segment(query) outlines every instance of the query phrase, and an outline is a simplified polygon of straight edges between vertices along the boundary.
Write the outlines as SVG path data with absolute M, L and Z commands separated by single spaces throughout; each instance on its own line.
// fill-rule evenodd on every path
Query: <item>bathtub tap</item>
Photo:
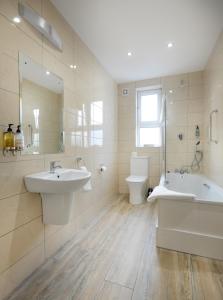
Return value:
M 189 170 L 187 168 L 183 167 L 179 169 L 175 169 L 175 173 L 180 173 L 182 175 L 186 173 L 187 175 L 189 172 Z

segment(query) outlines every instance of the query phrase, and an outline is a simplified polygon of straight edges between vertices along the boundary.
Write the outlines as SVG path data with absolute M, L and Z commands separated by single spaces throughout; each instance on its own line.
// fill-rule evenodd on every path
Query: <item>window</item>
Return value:
M 161 145 L 161 89 L 150 89 L 146 90 L 138 90 L 137 93 L 137 130 L 136 143 L 137 147 L 150 146 L 157 147 Z

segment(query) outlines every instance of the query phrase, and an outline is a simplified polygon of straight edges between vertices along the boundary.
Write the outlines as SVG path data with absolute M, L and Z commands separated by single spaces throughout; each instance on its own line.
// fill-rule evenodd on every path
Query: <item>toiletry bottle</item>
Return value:
M 17 128 L 17 130 L 15 134 L 15 147 L 17 151 L 20 151 L 24 149 L 24 136 L 21 130 L 21 125 L 18 125 Z
M 200 130 L 198 124 L 196 127 L 195 134 L 196 138 L 199 138 L 200 136 Z
M 9 124 L 9 126 L 6 132 L 4 132 L 3 139 L 3 146 L 5 150 L 15 150 L 15 134 L 13 132 L 11 126 L 14 124 Z
M 4 146 L 3 139 L 4 133 L 1 133 L 0 136 L 0 148 L 1 150 L 5 148 L 4 147 L 3 144 Z

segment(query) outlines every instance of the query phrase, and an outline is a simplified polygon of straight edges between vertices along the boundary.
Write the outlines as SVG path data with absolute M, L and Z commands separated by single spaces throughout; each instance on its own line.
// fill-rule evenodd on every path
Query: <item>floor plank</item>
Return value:
M 100 300 L 104 299 L 109 300 L 131 300 L 132 296 L 132 290 L 128 288 L 112 283 L 108 281 L 105 281 L 101 291 L 100 291 L 99 295 L 96 296 L 95 300 Z
M 83 230 L 61 249 L 55 256 L 51 258 L 17 289 L 8 299 L 13 300 L 97 300 L 111 299 L 154 300 L 194 300 L 213 299 L 218 300 L 223 299 L 223 262 L 157 248 L 155 243 L 156 235 L 156 224 L 157 214 L 155 205 L 146 203 L 138 206 L 133 206 L 126 200 L 117 202 L 93 223 Z
M 134 287 L 141 258 L 145 244 L 148 240 L 149 234 L 152 228 L 152 227 L 149 223 L 150 216 L 153 211 L 153 208 L 149 206 L 143 206 L 136 208 L 135 206 L 135 210 L 131 215 L 131 221 L 129 220 L 119 236 L 118 246 L 114 253 L 112 261 L 112 265 L 106 277 L 106 280 L 131 288 Z
M 223 298 L 223 261 L 213 260 L 206 258 L 192 255 L 191 258 L 192 280 L 192 287 L 193 291 L 194 299 L 199 300 L 207 299 L 222 300 Z

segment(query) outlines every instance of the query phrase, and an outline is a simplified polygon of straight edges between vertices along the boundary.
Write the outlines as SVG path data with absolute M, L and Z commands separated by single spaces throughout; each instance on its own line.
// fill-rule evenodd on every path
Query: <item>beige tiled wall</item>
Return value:
M 62 37 L 64 49 L 62 53 L 56 50 L 34 29 L 27 23 L 23 21 L 17 25 L 13 24 L 12 18 L 18 14 L 18 0 L 0 0 L 0 124 L 19 123 L 19 103 L 18 52 L 20 51 L 64 79 L 65 90 L 64 94 L 65 128 L 65 153 L 50 155 L 27 155 L 15 157 L 3 157 L 0 153 L 0 300 L 4 297 L 51 255 L 77 232 L 82 227 L 95 217 L 104 206 L 115 198 L 118 192 L 117 177 L 117 86 L 77 35 L 68 25 L 48 0 L 26 0 L 29 4 L 53 25 Z M 79 192 L 76 196 L 71 223 L 65 226 L 43 226 L 42 221 L 42 215 L 41 200 L 39 194 L 31 194 L 26 191 L 23 181 L 23 175 L 49 169 L 50 160 L 60 160 L 62 166 L 71 168 L 75 167 L 75 160 L 76 156 L 82 156 L 92 174 L 93 191 L 87 193 Z M 91 104 L 98 101 L 103 101 L 103 124 L 91 124 L 90 119 Z M 107 165 L 107 172 L 99 175 L 98 168 L 101 163 Z M 77 70 L 70 69 L 70 64 L 77 65 Z M 102 135 L 96 135 L 95 130 L 102 130 Z M 79 116 L 80 124 L 76 125 Z
M 223 188 L 223 32 L 222 32 L 211 55 L 204 73 L 205 93 L 205 112 L 204 116 L 205 138 L 205 155 L 204 168 L 205 174 L 213 180 Z M 209 116 L 211 111 L 217 109 L 218 111 L 217 115 L 213 115 L 213 138 L 218 140 L 217 144 L 209 142 L 209 138 L 208 134 L 209 128 Z
M 125 179 L 129 174 L 130 170 L 130 160 L 131 152 L 137 152 L 140 156 L 145 154 L 151 157 L 150 176 L 149 185 L 153 187 L 159 183 L 160 176 L 162 171 L 163 161 L 162 148 L 136 148 L 136 89 L 144 87 L 161 86 L 164 94 L 166 92 L 167 106 L 167 170 L 173 171 L 184 166 L 190 166 L 193 159 L 196 139 L 195 136 L 195 127 L 199 124 L 201 135 L 200 137 L 201 143 L 198 150 L 202 150 L 203 145 L 203 114 L 204 108 L 203 85 L 203 71 L 192 73 L 171 76 L 121 84 L 118 87 L 118 103 L 119 111 L 118 115 L 119 121 L 119 190 L 122 194 L 128 192 L 128 188 Z M 128 96 L 122 96 L 122 89 L 128 89 Z M 183 139 L 181 142 L 177 137 L 179 133 L 183 133 Z

